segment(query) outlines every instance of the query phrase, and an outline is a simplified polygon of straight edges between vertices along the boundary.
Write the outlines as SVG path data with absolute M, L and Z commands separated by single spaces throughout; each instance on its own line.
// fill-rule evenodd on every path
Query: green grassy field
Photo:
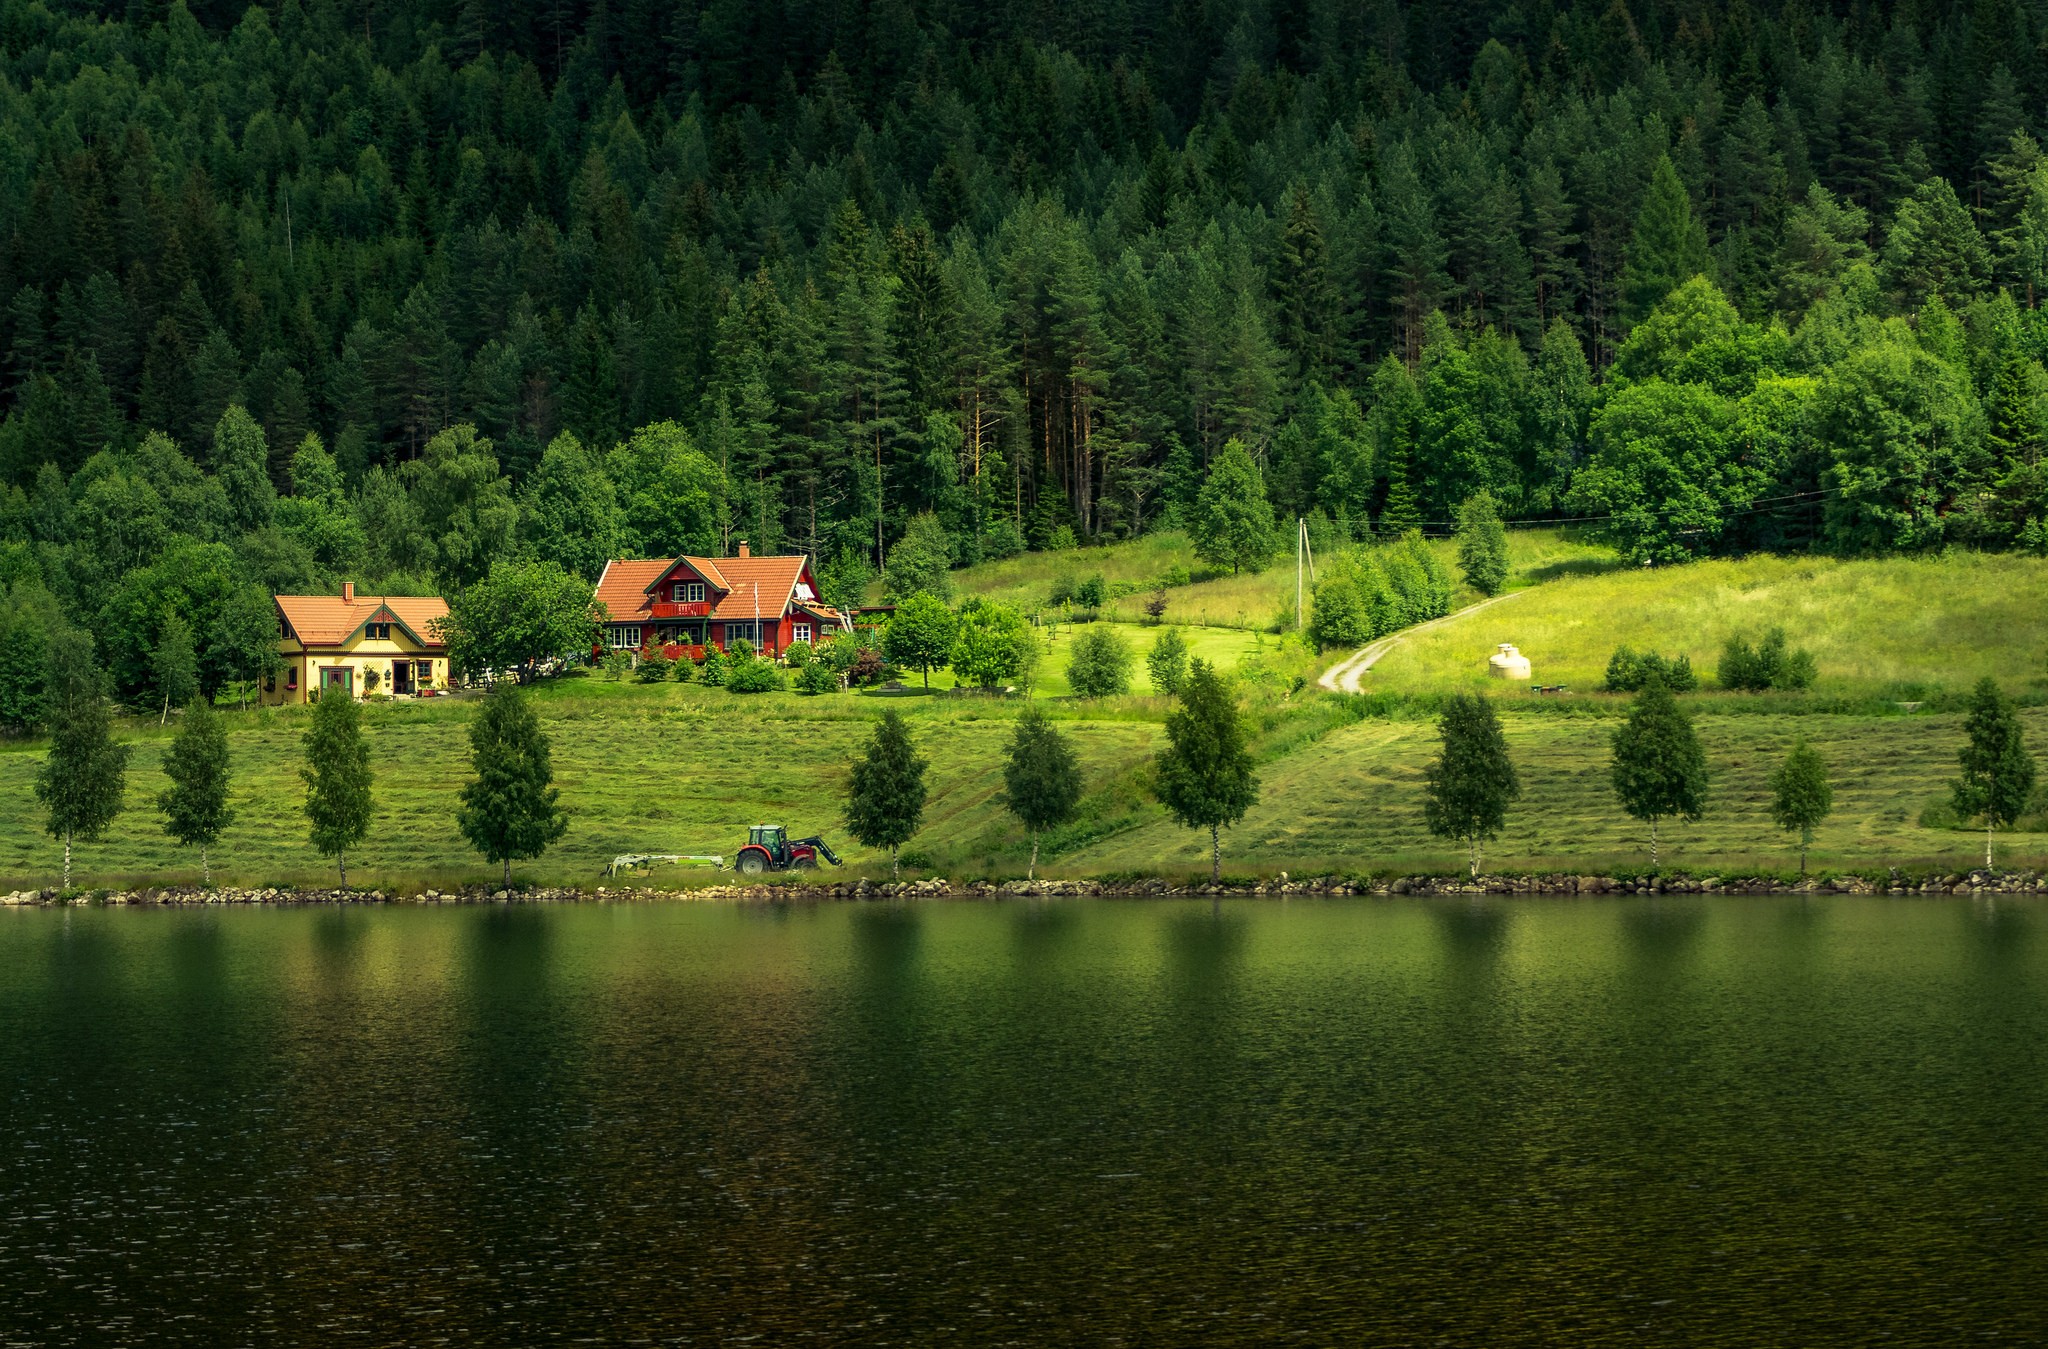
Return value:
M 1816 840 L 1816 866 L 1969 865 L 1981 858 L 1981 835 L 1922 823 L 1939 815 L 1961 738 L 1960 715 L 1931 707 L 1905 716 L 1884 699 L 1918 690 L 1962 688 L 1987 671 L 2018 693 L 2042 690 L 2048 635 L 2048 562 L 1976 556 L 1866 562 L 1762 558 L 1653 571 L 1619 570 L 1605 551 L 1547 532 L 1515 535 L 1516 599 L 1401 644 L 1368 679 L 1368 688 L 1413 695 L 1476 686 L 1498 695 L 1526 790 L 1490 860 L 1504 868 L 1605 869 L 1643 864 L 1644 830 L 1618 813 L 1608 788 L 1607 745 L 1624 705 L 1620 698 L 1533 699 L 1478 672 L 1495 641 L 1515 640 L 1536 659 L 1538 679 L 1592 689 L 1615 642 L 1689 653 L 1707 674 L 1726 631 L 1780 621 L 1820 658 L 1821 685 L 1812 696 L 1712 694 L 1693 700 L 1715 777 L 1708 818 L 1665 830 L 1665 864 L 1699 870 L 1787 867 L 1793 853 L 1766 817 L 1767 776 L 1795 735 L 1806 734 L 1832 762 L 1838 809 Z M 719 689 L 586 678 L 546 683 L 532 694 L 551 736 L 571 833 L 546 860 L 518 871 L 523 880 L 595 882 L 606 860 L 621 851 L 733 852 L 749 823 L 772 821 L 826 834 L 853 864 L 847 874 L 883 875 L 885 860 L 854 845 L 841 824 L 841 791 L 850 754 L 886 705 L 902 709 L 932 766 L 926 826 L 906 851 L 957 877 L 1019 874 L 1029 843 L 1000 803 L 1000 760 L 1018 702 L 949 697 L 734 695 Z M 1236 627 L 1184 628 L 1195 653 L 1241 673 L 1264 785 L 1260 804 L 1226 839 L 1226 862 L 1244 871 L 1364 872 L 1459 868 L 1462 852 L 1427 836 L 1420 815 L 1421 772 L 1434 747 L 1434 725 L 1418 713 L 1366 717 L 1373 704 L 1295 686 L 1337 655 L 1314 656 L 1294 641 Z M 1090 786 L 1081 821 L 1053 838 L 1045 869 L 1054 876 L 1199 870 L 1204 839 L 1171 823 L 1146 786 L 1169 701 L 1151 695 L 1141 659 L 1160 629 L 1116 623 L 1139 657 L 1133 696 L 1086 704 L 1065 697 L 1071 625 L 1054 630 L 1033 692 L 1076 739 Z M 372 835 L 353 857 L 351 879 L 366 885 L 430 886 L 491 875 L 454 829 L 455 794 L 467 774 L 469 698 L 366 709 L 379 787 Z M 214 857 L 219 875 L 238 882 L 320 882 L 333 871 L 305 842 L 299 759 L 304 709 L 230 713 L 240 819 Z M 122 727 L 133 747 L 127 810 L 105 842 L 79 848 L 78 880 L 90 886 L 196 879 L 197 861 L 160 834 L 153 803 L 168 735 L 146 719 Z M 0 888 L 53 882 L 60 862 L 30 793 L 42 745 L 0 741 Z M 2001 858 L 2036 865 L 2048 854 L 2048 835 L 2017 833 L 2000 838 Z M 2023 712 L 2037 755 L 2048 745 L 2048 707 Z M 1046 574 L 1014 566 L 1010 586 L 1039 585 Z M 1164 557 L 1129 546 L 1134 571 Z M 1845 694 L 1866 704 L 1867 715 L 1840 714 Z
M 1936 690 L 1964 690 L 1988 673 L 2017 689 L 2048 689 L 2048 559 L 1961 553 L 1944 557 L 1842 561 L 1819 557 L 1755 557 L 1646 570 L 1610 570 L 1564 576 L 1497 605 L 1401 642 L 1364 678 L 1367 690 L 1417 692 L 1486 686 L 1485 660 L 1499 642 L 1514 642 L 1533 661 L 1533 680 L 1591 692 L 1601 683 L 1609 656 L 1618 644 L 1689 656 L 1704 682 L 1711 682 L 1722 644 L 1734 632 L 1759 636 L 1771 626 L 1784 626 L 1793 645 L 1811 649 L 1819 667 L 1818 691 L 1918 698 Z

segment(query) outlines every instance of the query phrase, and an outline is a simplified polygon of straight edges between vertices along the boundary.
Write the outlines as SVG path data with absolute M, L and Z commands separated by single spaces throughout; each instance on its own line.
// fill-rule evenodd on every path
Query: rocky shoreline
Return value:
M 1967 872 L 1813 877 L 1798 882 L 1774 877 L 1617 876 L 1557 874 L 1466 877 L 1421 875 L 1364 880 L 1328 877 L 1241 882 L 1176 884 L 1160 879 L 1117 881 L 1072 880 L 951 882 L 940 878 L 901 882 L 783 883 L 664 889 L 648 887 L 568 887 L 375 889 L 180 887 L 93 891 L 30 890 L 0 895 L 0 906 L 116 905 L 121 906 L 293 905 L 337 904 L 636 903 L 673 901 L 806 902 L 1053 897 L 1124 898 L 1386 896 L 1561 896 L 1671 894 L 1809 895 L 1826 894 L 1915 896 L 2048 893 L 2048 872 L 1977 870 Z

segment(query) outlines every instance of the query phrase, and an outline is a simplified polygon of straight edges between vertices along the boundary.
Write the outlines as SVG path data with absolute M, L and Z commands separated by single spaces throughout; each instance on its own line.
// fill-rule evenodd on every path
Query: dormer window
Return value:
M 691 603 L 702 602 L 705 598 L 705 587 L 703 582 L 674 582 L 672 588 L 672 601 L 678 603 Z
M 387 623 L 370 623 L 365 625 L 365 639 L 375 641 L 389 641 L 391 625 Z

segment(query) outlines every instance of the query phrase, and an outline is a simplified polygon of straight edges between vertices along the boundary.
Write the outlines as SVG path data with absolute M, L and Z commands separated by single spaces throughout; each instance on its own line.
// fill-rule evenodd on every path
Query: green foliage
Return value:
M 851 768 L 846 801 L 846 820 L 853 835 L 865 846 L 890 849 L 893 873 L 898 870 L 898 850 L 915 834 L 922 821 L 927 791 L 925 780 L 927 762 L 915 753 L 903 717 L 893 709 L 886 712 Z
M 1816 661 L 1809 650 L 1788 648 L 1788 640 L 1783 628 L 1773 628 L 1753 647 L 1743 633 L 1732 634 L 1724 646 L 1717 668 L 1717 680 L 1722 687 L 1731 691 L 1802 690 L 1810 688 L 1817 674 Z
M 428 563 L 446 583 L 459 591 L 483 578 L 511 544 L 519 519 L 510 484 L 502 475 L 494 444 L 466 423 L 441 432 L 427 442 L 422 457 L 407 466 L 413 480 L 411 500 L 427 542 Z
M 698 681 L 709 687 L 722 687 L 725 683 L 731 664 L 726 655 L 715 646 L 707 646 L 697 668 Z
M 1073 638 L 1068 667 L 1069 684 L 1075 696 L 1085 698 L 1116 696 L 1129 692 L 1134 657 L 1130 644 L 1113 628 L 1092 625 L 1079 629 Z
M 1951 785 L 1953 810 L 1962 818 L 1983 818 L 1986 828 L 1985 866 L 1993 866 L 1992 831 L 2013 825 L 2030 803 L 2036 779 L 2036 764 L 2025 746 L 2023 731 L 2012 706 L 1994 680 L 1987 676 L 1976 685 L 1964 725 L 1966 744 L 1958 753 L 1961 774 Z
M 198 671 L 191 630 L 183 617 L 174 610 L 165 616 L 159 628 L 151 658 L 154 685 L 166 718 L 170 706 L 187 704 L 198 695 Z
M 1794 745 L 1771 777 L 1772 799 L 1771 814 L 1773 821 L 1780 829 L 1799 832 L 1800 837 L 1800 866 L 1803 874 L 1814 830 L 1832 812 L 1833 792 L 1826 762 L 1802 737 Z
M 930 671 L 946 667 L 951 655 L 958 626 L 956 617 L 943 600 L 928 592 L 921 591 L 912 595 L 898 606 L 883 634 L 882 653 L 890 663 L 921 672 L 928 689 Z
M 1187 643 L 1178 628 L 1168 628 L 1163 630 L 1155 640 L 1146 658 L 1149 679 L 1155 693 L 1167 696 L 1177 696 L 1187 677 L 1189 657 Z
M 1693 212 L 1691 198 L 1668 155 L 1661 155 L 1654 166 L 1648 191 L 1638 212 L 1621 283 L 1628 317 L 1638 321 L 1683 282 L 1708 269 L 1708 234 Z
M 47 676 L 47 660 L 51 634 L 63 622 L 55 598 L 34 581 L 15 583 L 0 601 L 0 730 L 16 735 L 28 734 L 42 723 Z
M 725 673 L 724 685 L 729 692 L 741 694 L 783 691 L 787 686 L 786 673 L 772 662 L 753 655 L 731 657 Z
M 644 426 L 610 454 L 605 465 L 619 497 L 622 544 L 631 555 L 646 557 L 722 555 L 719 524 L 726 514 L 727 480 L 720 467 L 696 448 L 687 430 L 671 421 Z
M 786 665 L 792 669 L 799 670 L 814 662 L 815 656 L 814 648 L 809 641 L 791 641 L 782 654 Z
M 1099 609 L 1107 600 L 1107 584 L 1102 574 L 1097 572 L 1075 584 L 1072 601 L 1081 608 L 1092 610 Z
M 534 474 L 527 481 L 520 498 L 521 537 L 540 560 L 552 562 L 594 584 L 608 561 L 622 555 L 624 521 L 616 488 L 600 457 L 591 452 L 572 434 L 564 431 L 548 445 Z
M 360 709 L 354 698 L 339 693 L 316 700 L 310 726 L 303 738 L 305 763 L 300 775 L 306 787 L 304 810 L 309 822 L 309 840 L 319 852 L 335 857 L 342 887 L 347 886 L 346 851 L 367 836 L 372 806 L 372 780 L 368 746 L 362 734 Z
M 1506 531 L 1496 503 L 1490 494 L 1482 492 L 1467 499 L 1460 509 L 1457 536 L 1459 566 L 1467 584 L 1482 594 L 1490 596 L 1498 593 L 1506 581 L 1509 569 Z
M 1026 678 L 1035 666 L 1040 651 L 1037 636 L 1015 608 L 992 601 L 969 599 L 960 610 L 949 662 L 959 682 L 987 689 L 995 689 Z
M 469 726 L 474 778 L 461 789 L 456 821 L 464 837 L 487 861 L 503 863 L 503 883 L 509 888 L 511 861 L 537 858 L 565 834 L 568 822 L 554 785 L 551 747 L 535 713 L 516 685 L 503 681 L 493 688 Z
M 170 783 L 157 797 L 165 832 L 183 845 L 200 847 L 203 880 L 210 885 L 210 863 L 207 850 L 236 818 L 228 804 L 230 757 L 223 718 L 205 700 L 195 700 L 187 707 L 175 737 L 163 761 L 163 771 Z
M 552 561 L 505 561 L 498 562 L 487 576 L 450 600 L 448 616 L 438 622 L 440 635 L 447 644 L 452 668 L 459 677 L 509 670 L 517 672 L 521 682 L 530 682 L 541 663 L 586 653 L 599 638 L 604 615 L 590 585 Z
M 1257 470 L 1243 441 L 1232 439 L 1212 463 L 1197 497 L 1191 528 L 1198 558 L 1215 566 L 1228 566 L 1234 572 L 1262 567 L 1277 546 L 1272 510 Z
M 46 810 L 45 830 L 64 841 L 64 887 L 69 889 L 72 842 L 97 842 L 121 809 L 128 749 L 113 739 L 104 675 L 93 659 L 90 637 L 68 627 L 51 632 L 48 640 L 43 715 L 50 748 L 35 781 L 35 796 Z
M 1082 784 L 1078 760 L 1073 747 L 1036 706 L 1028 705 L 1016 724 L 1004 768 L 1004 800 L 1009 810 L 1015 814 L 1032 836 L 1032 854 L 1027 879 L 1034 875 L 1041 834 L 1072 821 L 1079 803 Z
M 1442 751 L 1426 772 L 1423 815 L 1432 834 L 1467 842 L 1472 876 L 1479 874 L 1482 844 L 1498 836 L 1506 821 L 1508 808 L 1521 794 L 1520 780 L 1508 752 L 1502 728 L 1489 700 L 1477 695 L 1453 695 L 1445 702 L 1439 725 Z
M 912 595 L 926 594 L 949 602 L 953 592 L 950 570 L 953 561 L 951 539 L 942 523 L 930 511 L 914 516 L 902 537 L 890 551 L 885 571 L 887 596 L 893 602 L 900 602 Z
M 626 651 L 618 649 L 606 651 L 602 660 L 602 667 L 608 680 L 619 683 L 632 668 L 632 656 Z
M 1822 376 L 1815 394 L 1810 433 L 1833 454 L 1821 483 L 1830 493 L 1824 505 L 1826 537 L 1837 549 L 1849 553 L 1923 549 L 1943 542 L 1947 510 L 1982 442 L 1981 412 L 1963 374 L 1919 346 L 1895 337 L 1851 353 Z
M 634 671 L 635 681 L 642 683 L 654 683 L 667 682 L 672 676 L 674 663 L 656 647 L 641 653 Z
M 1704 753 L 1691 720 L 1662 683 L 1652 679 L 1637 695 L 1626 722 L 1613 736 L 1612 783 L 1623 808 L 1631 816 L 1651 825 L 1651 866 L 1657 862 L 1657 823 L 1666 816 L 1696 821 L 1706 812 L 1708 776 Z
M 1634 562 L 1653 563 L 1679 562 L 1710 552 L 1725 529 L 1727 509 L 1746 505 L 1761 485 L 1746 478 L 1739 455 L 1734 404 L 1704 386 L 1648 380 L 1625 387 L 1610 397 L 1592 422 L 1592 458 L 1574 479 L 1566 503 L 1576 513 L 1605 517 L 1601 531 Z
M 1207 661 L 1195 659 L 1180 694 L 1180 705 L 1168 716 L 1165 729 L 1168 742 L 1156 762 L 1157 790 L 1161 801 L 1176 821 L 1186 828 L 1207 828 L 1211 834 L 1211 881 L 1220 880 L 1220 828 L 1238 822 L 1258 799 L 1259 786 L 1237 706 L 1230 692 Z
M 1698 686 L 1698 678 L 1686 653 L 1668 659 L 1655 652 L 1638 653 L 1624 645 L 1616 648 L 1607 666 L 1603 685 L 1604 691 L 1635 693 L 1655 682 L 1674 693 L 1694 692 Z
M 837 694 L 841 689 L 839 672 L 827 661 L 820 659 L 809 662 L 798 669 L 795 680 L 796 692 L 808 695 Z

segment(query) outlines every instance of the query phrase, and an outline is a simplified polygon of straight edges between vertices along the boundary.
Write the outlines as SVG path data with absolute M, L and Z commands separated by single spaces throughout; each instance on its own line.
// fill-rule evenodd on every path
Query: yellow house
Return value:
M 449 611 L 440 597 L 357 597 L 353 583 L 345 583 L 341 596 L 276 596 L 280 633 L 278 649 L 284 663 L 283 671 L 267 680 L 262 701 L 269 705 L 305 703 L 309 694 L 343 688 L 356 698 L 374 695 L 409 697 L 446 690 L 449 676 L 447 648 L 434 624 Z

